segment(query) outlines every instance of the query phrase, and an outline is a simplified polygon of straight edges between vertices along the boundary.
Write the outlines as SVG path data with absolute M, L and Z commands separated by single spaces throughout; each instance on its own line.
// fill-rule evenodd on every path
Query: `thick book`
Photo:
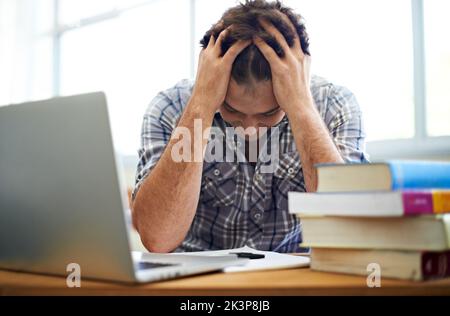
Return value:
M 301 216 L 300 218 L 302 225 L 302 246 L 310 247 L 331 248 L 372 249 L 386 249 L 397 250 L 438 251 L 450 250 L 450 214 L 443 215 L 431 215 L 404 217 L 345 217 L 323 216 Z
M 418 281 L 444 278 L 450 276 L 450 251 L 436 252 L 410 251 L 380 250 L 329 249 L 328 248 L 313 248 L 311 251 L 311 269 L 320 271 L 362 275 L 368 276 L 372 271 L 374 263 L 378 265 L 381 279 L 386 278 L 392 278 Z
M 411 190 L 407 191 L 393 191 L 389 192 L 377 191 L 370 192 L 318 193 L 288 192 L 289 213 L 293 213 L 309 215 L 348 216 L 360 216 L 379 217 L 402 216 L 450 213 L 450 190 Z
M 321 164 L 317 165 L 318 184 L 317 192 L 345 192 L 368 191 L 390 191 L 402 189 L 450 189 L 450 163 L 446 162 L 412 161 L 405 161 L 394 160 L 380 163 L 347 164 Z

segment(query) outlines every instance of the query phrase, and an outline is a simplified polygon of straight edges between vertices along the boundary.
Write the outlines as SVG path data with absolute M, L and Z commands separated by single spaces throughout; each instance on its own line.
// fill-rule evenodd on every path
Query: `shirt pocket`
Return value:
M 214 207 L 230 206 L 233 205 L 236 199 L 236 181 L 238 174 L 238 166 L 234 164 L 225 162 L 215 162 L 213 163 L 204 163 L 200 200 L 203 204 Z
M 280 155 L 279 162 L 274 172 L 273 179 L 273 191 L 278 198 L 276 200 L 276 209 L 287 210 L 288 205 L 287 196 L 289 191 L 295 191 L 306 192 L 305 187 L 301 161 L 297 150 L 292 152 L 287 152 Z

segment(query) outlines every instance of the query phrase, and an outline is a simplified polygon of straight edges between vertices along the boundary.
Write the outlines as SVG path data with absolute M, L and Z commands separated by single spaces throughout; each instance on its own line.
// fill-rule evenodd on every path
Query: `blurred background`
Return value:
M 195 78 L 200 38 L 226 9 L 237 4 L 234 0 L 25 0 L 0 0 L 0 105 L 101 90 L 106 92 L 110 108 L 115 145 L 125 167 L 128 185 L 133 186 L 142 116 L 151 99 L 160 91 L 170 87 L 182 78 Z M 346 86 L 354 92 L 364 112 L 368 137 L 368 150 L 372 160 L 393 158 L 450 160 L 450 32 L 450 0 L 284 0 L 285 4 L 293 8 L 304 17 L 310 37 L 313 73 Z

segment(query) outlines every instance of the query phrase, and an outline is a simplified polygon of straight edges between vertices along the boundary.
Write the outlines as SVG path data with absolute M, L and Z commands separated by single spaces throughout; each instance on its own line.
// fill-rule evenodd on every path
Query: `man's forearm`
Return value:
M 139 233 L 146 248 L 154 252 L 169 252 L 176 248 L 183 239 L 188 231 L 196 211 L 200 190 L 203 161 L 194 161 L 195 153 L 194 143 L 199 140 L 194 140 L 194 119 L 201 119 L 202 125 L 202 136 L 204 130 L 211 126 L 214 113 L 192 99 L 187 105 L 177 127 L 184 127 L 189 130 L 191 138 L 191 153 L 192 162 L 188 161 L 175 162 L 172 156 L 172 148 L 179 140 L 172 137 L 165 149 L 160 159 L 137 193 L 133 206 L 133 222 Z M 202 138 L 201 154 L 203 155 L 207 140 Z
M 328 130 L 315 106 L 312 97 L 302 101 L 298 101 L 298 103 L 291 107 L 291 111 L 287 113 L 295 141 L 298 150 L 301 158 L 303 172 L 307 191 L 312 192 L 316 191 L 317 185 L 317 173 L 314 165 L 318 163 L 342 163 L 343 160 L 330 135 Z

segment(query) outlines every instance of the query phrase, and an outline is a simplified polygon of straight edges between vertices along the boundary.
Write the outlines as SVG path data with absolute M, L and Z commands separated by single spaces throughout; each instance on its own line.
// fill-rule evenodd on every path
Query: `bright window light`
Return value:
M 285 4 L 292 7 L 305 18 L 310 38 L 312 61 L 312 72 L 328 79 L 335 83 L 343 85 L 353 91 L 363 111 L 369 140 L 412 138 L 414 135 L 413 47 L 412 40 L 411 1 L 407 0 L 390 1 L 386 0 L 367 1 L 353 0 L 316 0 L 292 1 L 285 0 Z
M 102 90 L 106 92 L 111 113 L 114 136 L 118 152 L 128 155 L 135 155 L 139 146 L 142 117 L 151 99 L 160 91 L 171 87 L 179 80 L 190 77 L 190 47 L 189 16 L 189 2 L 182 0 L 171 0 L 169 1 L 154 1 L 149 5 L 128 11 L 115 18 L 65 32 L 61 39 L 61 94 L 66 95 Z M 169 18 L 166 12 L 171 12 Z
M 446 0 L 435 0 L 433 1 L 424 1 L 425 44 L 426 68 L 426 84 L 427 124 L 427 128 L 429 136 L 439 136 L 450 135 L 450 91 L 449 87 L 450 81 L 450 41 L 448 40 L 450 35 L 450 21 L 448 17 L 450 10 L 450 1 Z
M 212 24 L 217 22 L 225 10 L 245 0 L 96 0 L 86 1 L 64 0 L 0 0 L 0 105 L 47 98 L 55 94 L 68 95 L 102 90 L 107 94 L 116 148 L 123 155 L 135 160 L 140 141 L 142 117 L 149 103 L 158 92 L 174 85 L 178 80 L 195 77 L 200 49 L 199 41 Z M 450 10 L 450 2 L 446 0 L 427 1 L 423 0 L 283 0 L 284 4 L 291 7 L 305 18 L 311 46 L 313 73 L 345 86 L 355 93 L 364 114 L 369 144 L 383 157 L 387 154 L 400 155 L 405 148 L 412 148 L 410 154 L 419 153 L 448 155 L 447 139 L 450 135 L 450 93 L 447 86 L 450 81 L 450 43 L 447 39 L 450 29 L 450 23 L 446 15 Z M 422 54 L 413 55 L 423 48 L 425 56 L 422 64 Z M 425 76 L 413 76 L 424 72 Z M 403 146 L 391 146 L 392 142 Z

